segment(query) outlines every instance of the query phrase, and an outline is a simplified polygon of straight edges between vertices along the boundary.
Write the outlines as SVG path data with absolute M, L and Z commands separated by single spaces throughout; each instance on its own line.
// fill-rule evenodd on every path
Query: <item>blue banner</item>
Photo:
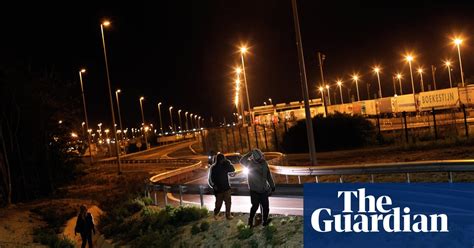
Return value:
M 474 248 L 474 183 L 414 183 L 352 184 L 320 183 L 320 184 L 304 184 L 304 247 L 362 247 L 366 248 L 371 247 L 461 247 Z

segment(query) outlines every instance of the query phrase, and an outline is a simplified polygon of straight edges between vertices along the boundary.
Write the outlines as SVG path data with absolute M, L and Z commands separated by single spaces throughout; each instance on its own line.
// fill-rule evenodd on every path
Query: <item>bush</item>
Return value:
M 197 223 L 193 224 L 193 225 L 191 229 L 191 234 L 193 235 L 197 234 L 201 231 Z
M 276 227 L 271 224 L 267 226 L 264 229 L 264 233 L 267 241 L 272 241 L 273 238 L 275 233 L 276 233 L 277 229 Z
M 242 228 L 238 229 L 238 239 L 244 240 L 252 236 L 253 234 L 253 228 L 252 230 L 249 226 L 245 226 Z
M 204 232 L 204 231 L 208 231 L 210 227 L 210 226 L 209 222 L 205 221 L 203 221 L 200 225 L 200 230 Z
M 252 248 L 258 248 L 259 246 L 257 241 L 253 239 L 249 241 L 249 246 Z
M 43 245 L 47 245 L 48 247 L 59 248 L 74 248 L 76 243 L 72 240 L 64 236 L 60 238 L 58 236 L 55 231 L 51 228 L 38 228 L 33 231 L 34 238 L 33 239 L 34 242 L 39 243 Z
M 324 117 L 320 114 L 312 119 L 315 135 L 316 149 L 319 151 L 324 151 L 344 149 L 361 147 L 365 145 L 371 144 L 376 142 L 376 138 L 374 125 L 372 123 L 361 116 L 352 116 L 348 114 L 336 113 Z M 292 153 L 296 153 L 309 152 L 307 140 L 306 125 L 304 120 L 300 120 L 297 124 L 289 129 L 287 134 L 284 135 L 282 145 L 285 152 Z
M 143 197 L 142 200 L 145 205 L 145 206 L 152 205 L 153 203 L 153 199 L 149 197 Z

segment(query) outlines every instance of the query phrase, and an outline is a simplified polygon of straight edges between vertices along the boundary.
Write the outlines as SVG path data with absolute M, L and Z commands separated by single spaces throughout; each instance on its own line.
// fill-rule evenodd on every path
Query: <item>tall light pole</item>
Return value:
M 424 92 L 424 88 L 423 75 L 423 70 L 420 66 L 420 68 L 418 68 L 417 72 L 419 73 L 420 77 L 421 91 Z
M 90 163 L 93 164 L 92 149 L 91 137 L 91 133 L 89 130 L 88 120 L 86 104 L 84 90 L 83 83 L 82 74 L 86 72 L 86 69 L 82 69 L 79 71 L 79 75 L 81 87 L 81 92 L 83 100 L 84 113 L 85 117 L 85 123 L 88 135 L 88 142 L 90 159 Z
M 408 62 L 409 66 L 411 80 L 412 88 L 412 93 L 415 94 L 414 82 L 413 78 L 412 65 L 413 58 L 414 59 L 412 55 L 409 54 L 405 56 L 405 60 Z
M 162 122 L 161 109 L 162 102 L 160 102 L 157 104 L 158 108 L 159 115 L 160 127 L 161 133 L 163 136 L 163 126 Z
M 185 112 L 185 128 L 187 132 L 189 130 L 188 125 L 188 112 Z
M 343 100 L 342 91 L 342 82 L 343 81 L 339 80 L 337 82 L 338 88 L 339 86 L 340 92 L 341 104 L 344 104 Z
M 147 138 L 147 133 L 146 135 L 147 130 L 145 129 L 146 127 L 144 116 L 143 105 L 144 98 L 143 96 L 139 98 L 140 104 L 141 113 L 142 119 L 142 128 L 143 134 L 145 141 L 145 143 L 148 150 L 149 146 Z
M 380 98 L 384 97 L 382 96 L 382 92 L 380 78 L 380 70 L 381 70 L 379 66 L 375 66 L 373 69 L 374 72 L 376 73 L 378 81 L 379 91 L 378 89 L 379 97 Z
M 402 74 L 398 73 L 397 72 L 396 77 L 398 80 L 400 88 L 400 95 L 403 95 L 403 92 L 401 79 L 403 78 Z
M 452 84 L 451 71 L 451 64 L 452 64 L 450 60 L 445 60 L 447 61 L 444 61 L 445 66 L 447 67 L 449 79 L 450 84 L 450 88 L 452 88 Z
M 198 119 L 198 127 L 200 130 L 201 126 L 201 118 L 203 117 L 199 116 Z
M 304 59 L 304 55 L 300 30 L 298 12 L 296 0 L 292 0 L 292 5 L 294 22 L 296 37 L 296 42 L 298 54 L 301 83 L 304 102 L 305 110 L 305 118 L 307 133 L 309 151 L 311 164 L 313 165 L 317 165 L 316 151 L 314 134 L 309 102 L 309 95 L 307 81 Z
M 194 129 L 193 120 L 193 115 L 195 114 L 190 113 L 190 125 L 191 129 Z
M 464 75 L 462 65 L 461 55 L 460 48 L 461 43 L 462 45 L 463 40 L 460 38 L 454 38 L 453 42 L 457 47 L 458 54 L 459 60 L 459 64 L 461 77 L 462 87 L 464 87 L 465 86 L 464 81 Z
M 352 78 L 356 85 L 356 89 L 358 101 L 360 101 L 359 88 L 358 84 L 359 76 L 356 74 L 355 73 L 352 77 Z
M 242 99 L 242 95 L 240 89 L 241 88 L 240 83 L 241 82 L 240 77 L 241 72 L 242 74 L 242 69 L 239 67 L 238 66 L 235 70 L 236 74 L 236 89 L 235 104 L 238 111 L 239 109 L 239 101 L 240 103 L 240 111 L 242 116 L 244 116 L 244 111 L 245 111 L 244 107 L 244 103 Z M 245 124 L 245 118 L 242 119 L 242 124 Z
M 244 54 L 249 50 L 244 46 L 243 45 L 240 49 L 241 59 L 242 66 L 242 70 L 244 77 L 244 83 L 245 85 L 247 102 L 249 113 L 250 124 L 253 126 L 253 115 L 250 103 L 248 89 L 248 85 L 246 77 L 245 63 L 244 58 Z
M 121 91 L 122 90 L 118 89 L 115 91 L 117 106 L 118 108 L 119 122 L 121 133 L 122 139 L 122 141 L 124 137 L 123 133 L 123 130 L 121 114 L 119 99 L 119 93 L 121 93 Z
M 109 94 L 110 106 L 112 117 L 112 124 L 114 133 L 115 141 L 116 154 L 117 164 L 118 174 L 121 174 L 121 167 L 120 152 L 117 135 L 116 127 L 115 123 L 116 123 L 112 96 L 112 92 L 110 78 L 108 64 L 106 49 L 104 34 L 104 27 L 106 27 L 110 25 L 110 21 L 104 21 L 104 22 L 100 24 L 104 56 L 106 71 L 107 79 Z
M 182 110 L 180 110 L 182 109 L 178 110 L 179 125 L 179 130 L 182 130 L 182 126 L 181 115 L 180 114 Z
M 327 85 L 325 86 L 328 92 L 328 100 L 330 106 L 331 104 L 330 89 L 330 87 L 331 86 Z
M 172 111 L 173 107 L 171 105 L 169 108 L 170 118 L 171 130 L 174 131 L 174 129 L 175 131 L 173 122 Z

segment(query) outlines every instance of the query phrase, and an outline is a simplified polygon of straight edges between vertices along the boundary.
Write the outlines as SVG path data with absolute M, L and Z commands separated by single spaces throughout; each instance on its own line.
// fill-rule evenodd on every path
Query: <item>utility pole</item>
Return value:
M 325 85 L 323 70 L 323 62 L 325 58 L 325 55 L 318 52 L 318 56 L 319 64 L 321 79 L 321 87 L 323 87 L 323 91 L 321 91 L 322 98 L 324 106 L 325 114 L 326 117 L 327 115 L 327 105 L 326 103 L 324 91 Z
M 296 42 L 298 53 L 300 74 L 301 80 L 302 91 L 304 99 L 305 112 L 305 116 L 307 132 L 309 149 L 311 164 L 313 165 L 317 165 L 316 153 L 314 135 L 312 122 L 309 101 L 309 96 L 307 82 L 305 67 L 303 50 L 301 38 L 298 13 L 296 0 L 292 0 L 292 5 L 294 22 L 295 28 L 296 38 Z
M 434 86 L 434 90 L 435 90 L 437 89 L 436 82 L 435 74 L 436 68 L 434 65 L 431 65 L 432 77 Z

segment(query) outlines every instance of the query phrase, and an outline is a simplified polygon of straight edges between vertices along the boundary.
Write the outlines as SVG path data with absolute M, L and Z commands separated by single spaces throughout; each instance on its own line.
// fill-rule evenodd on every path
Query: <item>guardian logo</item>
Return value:
M 474 247 L 474 183 L 464 183 L 395 184 L 304 184 L 304 241 L 305 247 L 447 247 Z
M 362 188 L 355 191 L 337 191 L 337 197 L 343 200 L 344 206 L 342 213 L 333 215 L 330 208 L 320 208 L 314 211 L 311 217 L 311 224 L 314 230 L 318 232 L 378 232 L 382 229 L 387 232 L 448 232 L 448 216 L 445 214 L 432 214 L 428 215 L 420 214 L 410 215 L 410 207 L 404 207 L 402 211 L 400 207 L 392 207 L 392 200 L 389 196 L 385 195 L 376 198 L 372 195 L 366 195 L 366 189 Z M 354 210 L 353 200 L 358 200 L 358 207 Z

